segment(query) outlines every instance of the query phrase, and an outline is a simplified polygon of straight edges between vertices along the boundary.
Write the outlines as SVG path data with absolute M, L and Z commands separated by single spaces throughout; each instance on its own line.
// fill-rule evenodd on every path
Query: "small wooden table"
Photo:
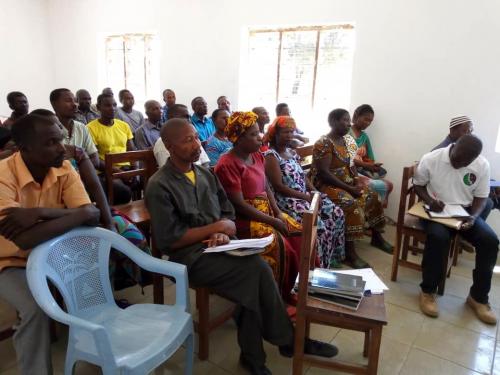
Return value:
M 294 358 L 294 369 L 293 374 L 300 374 L 302 371 L 302 363 L 295 362 L 306 362 L 313 366 L 329 369 L 334 369 L 353 374 L 377 374 L 382 332 L 383 326 L 387 324 L 386 312 L 384 299 L 384 295 L 373 295 L 368 297 L 364 297 L 357 311 L 344 308 L 312 298 L 308 297 L 305 308 L 306 326 L 312 323 L 317 323 L 365 333 L 363 355 L 368 358 L 368 364 L 364 365 L 352 364 L 338 361 L 334 359 L 324 359 L 314 356 L 304 354 L 298 358 Z

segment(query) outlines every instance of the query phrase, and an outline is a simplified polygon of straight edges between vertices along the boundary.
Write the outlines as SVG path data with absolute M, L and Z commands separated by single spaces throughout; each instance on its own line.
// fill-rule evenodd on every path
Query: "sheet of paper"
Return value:
M 470 215 L 461 205 L 447 204 L 446 204 L 442 212 L 436 212 L 430 211 L 429 213 L 431 217 L 436 218 L 460 218 L 469 217 Z M 429 210 L 429 206 L 426 206 L 426 209 Z
M 256 239 L 232 240 L 227 244 L 219 246 L 209 248 L 205 249 L 204 253 L 211 253 L 224 252 L 237 249 L 248 248 L 263 248 L 271 244 L 274 238 L 272 233 L 270 236 L 262 238 Z
M 390 290 L 381 279 L 375 273 L 372 268 L 363 268 L 365 269 L 345 270 L 335 270 L 332 272 L 361 276 L 366 283 L 365 290 L 370 290 L 372 294 L 383 294 L 385 290 Z

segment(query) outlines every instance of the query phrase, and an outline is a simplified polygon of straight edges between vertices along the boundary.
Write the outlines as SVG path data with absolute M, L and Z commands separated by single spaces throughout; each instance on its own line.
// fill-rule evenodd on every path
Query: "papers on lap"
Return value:
M 463 221 L 459 219 L 455 218 L 431 218 L 425 210 L 423 202 L 418 202 L 408 210 L 408 214 L 427 220 L 434 221 L 454 229 L 459 230 L 461 226 Z
M 205 249 L 204 253 L 211 253 L 226 252 L 241 249 L 260 249 L 264 248 L 270 244 L 271 244 L 274 238 L 274 234 L 270 234 L 272 235 L 262 238 L 256 239 L 232 240 L 227 244 L 219 246 L 209 248 Z
M 470 216 L 468 212 L 460 205 L 446 204 L 442 212 L 435 212 L 431 211 L 429 206 L 425 205 L 424 207 L 431 218 L 466 218 Z

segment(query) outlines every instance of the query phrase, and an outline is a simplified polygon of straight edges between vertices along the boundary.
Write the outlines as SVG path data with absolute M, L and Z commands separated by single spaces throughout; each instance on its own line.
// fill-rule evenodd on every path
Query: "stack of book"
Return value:
M 309 274 L 309 285 L 308 290 L 310 297 L 337 305 L 346 308 L 353 310 L 357 310 L 363 297 L 366 283 L 361 276 L 338 273 L 328 269 L 317 268 Z M 294 289 L 298 291 L 298 278 Z

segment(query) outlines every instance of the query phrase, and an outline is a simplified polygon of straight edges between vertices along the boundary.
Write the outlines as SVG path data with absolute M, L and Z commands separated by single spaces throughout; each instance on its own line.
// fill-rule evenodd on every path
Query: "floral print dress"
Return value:
M 329 268 L 332 263 L 339 263 L 344 259 L 345 253 L 345 244 L 344 235 L 345 229 L 344 214 L 341 208 L 337 206 L 328 198 L 326 194 L 321 194 L 321 204 L 318 219 L 318 225 L 317 250 L 321 268 Z M 270 149 L 263 154 L 266 156 L 271 155 L 277 159 L 281 170 L 283 183 L 292 189 L 305 193 L 307 192 L 306 183 L 306 176 L 300 164 L 300 157 L 292 150 L 288 150 L 294 156 L 289 159 L 282 158 L 275 149 Z M 304 211 L 309 210 L 311 204 L 307 201 L 302 199 L 287 196 L 275 191 L 276 202 L 281 210 L 292 217 L 298 222 L 302 222 L 302 215 Z

